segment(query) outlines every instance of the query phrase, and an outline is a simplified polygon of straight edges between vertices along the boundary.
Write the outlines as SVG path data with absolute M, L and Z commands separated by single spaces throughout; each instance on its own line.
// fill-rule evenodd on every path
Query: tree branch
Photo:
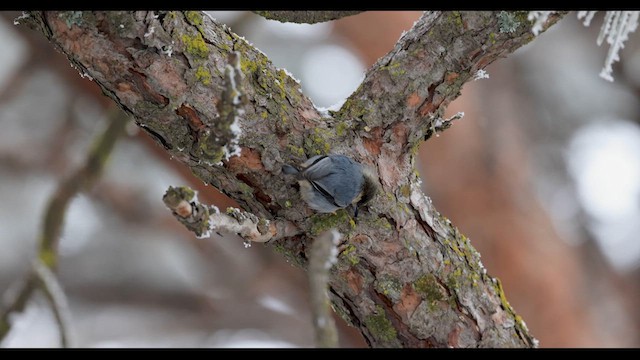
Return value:
M 326 231 L 318 236 L 311 245 L 309 261 L 308 274 L 310 290 L 311 310 L 313 318 L 313 324 L 315 331 L 316 346 L 322 348 L 334 348 L 338 346 L 337 331 L 330 306 L 330 298 L 328 292 L 328 283 L 331 267 L 335 264 L 338 251 L 337 246 L 342 236 L 336 231 L 332 229 Z
M 61 346 L 66 349 L 71 346 L 70 332 L 69 329 L 70 319 L 68 302 L 64 293 L 54 273 L 44 264 L 40 261 L 34 261 L 33 268 L 33 272 L 39 283 L 38 285 L 43 291 L 49 303 L 58 327 Z
M 98 137 L 96 142 L 91 148 L 83 166 L 59 184 L 55 192 L 49 200 L 45 213 L 37 254 L 38 259 L 36 264 L 48 267 L 51 272 L 56 269 L 58 261 L 58 246 L 60 234 L 64 223 L 64 217 L 71 199 L 81 191 L 88 189 L 99 177 L 116 141 L 124 131 L 128 118 L 114 108 L 111 113 L 107 129 Z M 21 313 L 36 288 L 42 288 L 46 295 L 49 296 L 51 282 L 45 283 L 41 269 L 34 268 L 26 276 L 22 286 L 12 300 L 0 311 L 0 342 L 7 334 L 11 328 L 10 316 L 15 313 Z M 61 327 L 61 335 L 64 345 L 68 339 L 63 327 Z M 56 299 L 50 298 L 51 302 L 59 303 L 61 297 L 57 296 Z M 54 313 L 58 320 L 58 315 L 54 308 Z
M 220 213 L 217 207 L 204 205 L 197 200 L 197 192 L 187 187 L 169 187 L 163 197 L 163 201 L 177 219 L 199 238 L 209 237 L 211 231 L 222 231 L 237 234 L 247 241 L 246 245 L 250 246 L 250 242 L 265 242 L 298 235 L 300 231 L 293 223 L 282 220 L 271 220 L 261 219 L 250 213 L 242 211 L 236 208 L 227 208 L 226 214 Z
M 361 11 L 255 11 L 253 12 L 267 19 L 279 21 L 285 23 L 285 22 L 302 23 L 312 24 L 334 20 L 353 15 L 363 12 Z
M 492 62 L 509 54 L 533 39 L 532 24 L 527 18 L 529 12 L 488 12 L 474 11 L 468 12 L 448 11 L 444 12 L 427 12 L 416 22 L 411 30 L 403 34 L 392 51 L 377 61 L 368 71 L 362 84 L 347 100 L 339 112 L 339 117 L 358 120 L 355 127 L 368 142 L 377 143 L 380 136 L 387 138 L 391 135 L 388 130 L 401 131 L 409 138 L 398 143 L 397 153 L 407 146 L 415 146 L 423 140 L 435 119 L 442 117 L 444 108 L 459 95 L 463 85 Z M 559 20 L 566 13 L 559 13 L 550 16 L 543 28 L 545 30 Z
M 532 40 L 526 13 L 490 12 L 426 13 L 368 73 L 362 85 L 332 117 L 321 117 L 309 99 L 301 94 L 299 84 L 282 69 L 276 69 L 264 55 L 226 28 L 198 12 L 33 12 L 28 19 L 30 26 L 42 32 L 82 73 L 86 73 L 174 158 L 186 164 L 197 176 L 237 201 L 246 212 L 265 220 L 283 219 L 294 224 L 302 233 L 269 242 L 303 268 L 307 266 L 309 241 L 325 230 L 335 228 L 346 237 L 346 245 L 329 277 L 331 296 L 336 312 L 359 329 L 371 347 L 528 347 L 536 345 L 523 322 L 510 307 L 498 281 L 487 275 L 471 242 L 434 209 L 429 199 L 422 194 L 413 165 L 413 150 L 431 131 L 447 125 L 436 123 L 447 103 L 457 97 L 463 84 L 481 68 Z M 375 169 L 381 183 L 381 191 L 354 222 L 344 210 L 333 214 L 314 214 L 299 198 L 298 192 L 281 174 L 283 163 L 301 162 L 314 155 L 330 152 L 346 154 Z M 245 96 L 241 115 L 226 118 L 214 104 L 223 102 L 229 53 L 240 52 L 240 70 L 244 76 L 238 87 Z M 241 150 L 239 156 L 230 156 L 228 145 L 236 141 Z M 241 133 L 231 131 L 236 119 Z M 559 19 L 558 15 L 549 20 L 548 26 Z

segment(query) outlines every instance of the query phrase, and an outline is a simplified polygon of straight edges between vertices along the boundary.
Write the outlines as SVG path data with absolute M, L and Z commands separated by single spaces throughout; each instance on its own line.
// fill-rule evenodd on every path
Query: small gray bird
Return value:
M 362 165 L 343 155 L 316 155 L 300 165 L 301 170 L 289 165 L 284 165 L 282 169 L 285 174 L 296 175 L 300 188 L 301 198 L 307 203 L 310 208 L 322 213 L 332 213 L 339 209 L 354 205 L 354 217 L 357 217 L 359 207 L 365 204 L 373 198 L 377 191 L 377 186 L 373 176 L 366 171 Z

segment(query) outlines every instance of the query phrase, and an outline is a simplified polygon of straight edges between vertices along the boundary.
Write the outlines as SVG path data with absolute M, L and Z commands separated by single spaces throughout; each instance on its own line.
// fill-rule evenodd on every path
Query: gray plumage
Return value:
M 294 174 L 299 182 L 301 198 L 313 209 L 323 213 L 330 213 L 353 204 L 357 208 L 356 204 L 361 205 L 372 198 L 375 193 L 375 186 L 372 180 L 365 177 L 362 165 L 343 155 L 318 155 L 309 159 L 301 165 L 301 170 L 289 165 L 283 165 L 284 174 Z M 367 198 L 363 200 L 363 194 L 366 194 Z

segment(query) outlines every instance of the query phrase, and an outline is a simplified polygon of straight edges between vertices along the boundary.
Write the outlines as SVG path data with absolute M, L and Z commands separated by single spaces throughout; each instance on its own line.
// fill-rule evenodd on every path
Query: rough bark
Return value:
M 295 223 L 304 234 L 270 242 L 299 266 L 306 266 L 308 242 L 325 229 L 337 227 L 346 238 L 346 246 L 331 274 L 330 285 L 334 308 L 346 320 L 358 328 L 371 346 L 382 347 L 531 347 L 536 343 L 507 301 L 498 281 L 487 275 L 468 239 L 434 209 L 429 199 L 422 194 L 412 161 L 419 142 L 431 135 L 445 106 L 458 95 L 463 84 L 486 65 L 532 40 L 526 13 L 476 12 L 426 13 L 386 56 L 380 59 L 368 72 L 362 84 L 337 113 L 321 114 L 301 92 L 299 84 L 243 39 L 232 33 L 229 29 L 198 12 L 36 12 L 25 21 L 41 32 L 84 74 L 88 75 L 174 158 L 188 165 L 197 176 L 234 199 L 247 211 L 266 219 L 282 218 Z M 343 153 L 371 166 L 380 179 L 381 191 L 354 223 L 343 210 L 335 214 L 315 214 L 301 202 L 295 188 L 281 174 L 282 163 L 303 161 L 310 156 L 329 152 Z M 228 55 L 235 50 L 240 53 L 244 115 L 236 119 L 217 105 L 223 96 Z M 227 159 L 236 141 L 242 152 Z M 233 130 L 237 120 L 243 133 L 239 136 Z
M 303 23 L 312 24 L 334 20 L 360 13 L 362 11 L 253 11 L 257 14 L 267 19 L 283 22 Z

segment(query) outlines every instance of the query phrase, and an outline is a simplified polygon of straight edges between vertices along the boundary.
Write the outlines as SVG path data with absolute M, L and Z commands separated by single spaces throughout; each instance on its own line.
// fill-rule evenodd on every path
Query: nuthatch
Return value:
M 357 217 L 358 208 L 372 199 L 377 191 L 377 185 L 372 175 L 368 173 L 362 165 L 343 155 L 316 155 L 300 165 L 301 170 L 289 165 L 284 165 L 282 169 L 285 174 L 295 174 L 300 186 L 301 198 L 307 203 L 310 208 L 322 213 L 332 213 L 339 209 L 354 205 L 354 217 Z

